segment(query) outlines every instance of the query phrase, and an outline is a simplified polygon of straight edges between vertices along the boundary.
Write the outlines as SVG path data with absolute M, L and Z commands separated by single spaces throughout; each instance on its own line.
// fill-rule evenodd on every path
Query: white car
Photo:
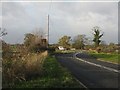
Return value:
M 59 46 L 58 49 L 60 50 L 64 50 L 66 49 L 62 46 Z

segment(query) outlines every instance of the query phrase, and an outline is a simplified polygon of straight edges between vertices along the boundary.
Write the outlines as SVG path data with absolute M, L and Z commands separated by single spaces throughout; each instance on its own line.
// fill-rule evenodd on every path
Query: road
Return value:
M 94 63 L 100 64 L 106 66 L 104 67 L 109 67 L 115 69 L 119 68 L 117 66 L 117 65 L 105 63 L 105 62 L 98 61 L 98 63 L 96 59 L 91 57 L 88 55 L 84 53 L 77 54 L 73 53 L 66 54 L 62 54 L 58 53 L 60 54 L 56 54 L 56 59 L 57 57 L 58 62 L 60 62 L 62 66 L 66 67 L 76 78 L 88 88 L 90 89 L 91 88 L 118 88 L 118 72 L 113 72 L 115 71 L 110 70 L 100 67 L 84 62 L 79 60 L 74 57 L 76 55 L 77 58 L 82 58 L 82 60 L 87 61 Z M 94 61 L 91 61 L 92 60 Z

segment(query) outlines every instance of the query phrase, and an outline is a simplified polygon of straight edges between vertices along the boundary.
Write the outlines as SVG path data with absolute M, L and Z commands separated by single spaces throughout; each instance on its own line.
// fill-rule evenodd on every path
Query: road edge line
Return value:
M 86 61 L 82 59 L 77 57 L 76 55 L 80 53 L 76 53 L 72 56 L 75 58 L 81 61 L 95 66 L 106 69 L 112 71 L 119 73 L 120 73 L 120 71 L 112 68 L 107 67 L 97 64 L 87 61 Z
M 75 77 L 74 78 L 75 80 L 86 89 L 88 90 L 88 87 L 86 86 L 80 81 Z

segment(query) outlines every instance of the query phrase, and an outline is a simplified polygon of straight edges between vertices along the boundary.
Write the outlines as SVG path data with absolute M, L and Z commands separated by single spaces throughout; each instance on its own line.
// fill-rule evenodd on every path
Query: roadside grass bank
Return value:
M 67 69 L 62 67 L 57 61 L 55 58 L 56 57 L 48 56 L 44 61 L 42 71 L 43 75 L 35 79 L 27 81 L 28 82 L 22 82 L 15 86 L 17 88 L 83 88 L 83 86 L 79 84 L 71 74 L 68 70 L 67 72 Z
M 120 54 L 112 54 L 108 53 L 110 54 L 104 53 L 97 53 L 89 52 L 87 53 L 93 57 L 98 58 L 96 59 L 100 60 L 113 63 L 118 64 L 120 64 L 120 58 L 119 60 Z

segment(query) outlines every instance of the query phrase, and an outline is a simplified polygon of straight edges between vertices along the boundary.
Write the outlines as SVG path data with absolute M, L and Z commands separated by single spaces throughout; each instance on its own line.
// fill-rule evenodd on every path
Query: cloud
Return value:
M 63 26 L 61 30 L 61 27 L 56 29 L 58 30 L 55 32 L 59 31 L 57 36 L 60 36 L 60 32 L 62 36 L 64 31 L 64 34 L 73 35 L 71 36 L 78 34 L 86 34 L 91 37 L 92 30 L 91 30 L 95 25 L 100 26 L 102 30 L 105 34 L 104 38 L 102 39 L 108 42 L 117 42 L 118 37 L 117 32 L 118 34 L 118 28 L 117 30 L 118 24 L 116 23 L 118 23 L 117 19 L 118 19 L 117 7 L 117 3 L 59 3 L 55 3 L 55 4 L 52 8 L 51 17 L 53 16 L 54 18 L 52 19 L 56 22 L 53 23 L 58 23 L 59 21 L 59 24 L 52 27 L 56 27 Z M 113 34 L 115 35 L 114 38 L 112 38 L 111 37 L 111 34 Z M 111 39 L 110 41 L 110 37 Z
M 0 27 L 2 27 L 2 3 L 0 3 Z
M 40 27 L 46 30 L 47 28 L 47 18 L 48 12 L 50 15 L 50 43 L 56 43 L 61 36 L 66 35 L 72 36 L 72 37 L 78 34 L 85 34 L 90 37 L 92 37 L 92 33 L 91 29 L 95 26 L 100 26 L 102 30 L 105 34 L 103 38 L 106 42 L 113 42 L 117 43 L 118 35 L 117 36 L 118 30 L 118 14 L 117 9 L 118 11 L 117 4 L 118 3 L 112 2 L 103 2 L 99 3 L 95 2 L 78 2 L 80 3 L 72 2 L 74 3 L 68 2 L 59 2 L 61 3 L 53 2 L 54 3 L 46 2 L 33 2 L 21 2 L 17 3 L 13 2 L 8 3 L 4 2 L 2 8 L 3 12 L 2 16 L 3 22 L 3 27 L 7 28 L 8 32 L 8 35 L 5 37 L 4 38 L 6 41 L 10 43 L 23 42 L 24 34 L 30 32 L 36 28 Z M 110 36 L 114 34 L 114 38 Z M 51 3 L 51 7 L 50 5 Z

